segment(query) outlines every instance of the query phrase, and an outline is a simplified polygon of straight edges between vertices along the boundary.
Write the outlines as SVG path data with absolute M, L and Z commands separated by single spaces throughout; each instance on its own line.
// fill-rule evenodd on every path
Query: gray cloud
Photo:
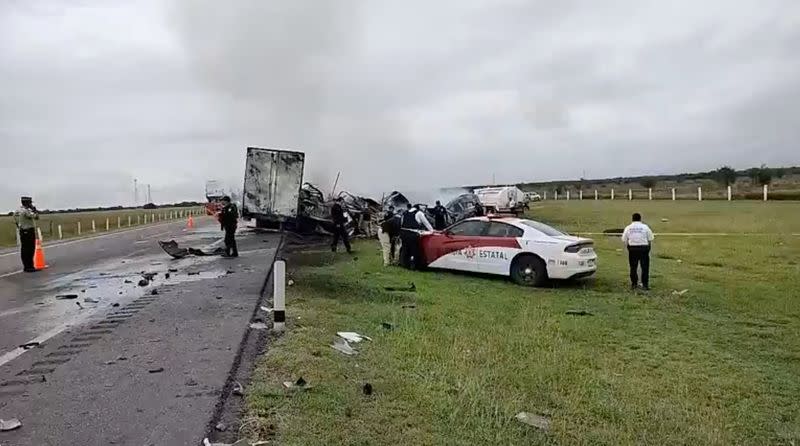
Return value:
M 19 193 L 33 193 L 42 207 L 66 207 L 131 202 L 133 177 L 153 185 L 153 197 L 160 201 L 201 198 L 205 178 L 217 178 L 236 188 L 242 183 L 244 147 L 251 145 L 296 148 L 308 152 L 307 177 L 329 189 L 338 170 L 344 187 L 375 195 L 392 188 L 410 189 L 491 181 L 539 180 L 578 177 L 584 170 L 593 177 L 709 169 L 722 165 L 797 164 L 798 116 L 800 112 L 800 4 L 791 0 L 680 2 L 592 1 L 464 0 L 429 3 L 349 0 L 297 0 L 289 2 L 187 0 L 110 3 L 93 0 L 67 1 L 11 1 L 0 4 L 0 175 L 0 209 L 13 206 Z

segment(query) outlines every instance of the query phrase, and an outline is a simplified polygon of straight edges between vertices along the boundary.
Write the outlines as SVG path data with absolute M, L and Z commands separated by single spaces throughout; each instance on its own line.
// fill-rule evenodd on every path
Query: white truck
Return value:
M 474 193 L 478 198 L 481 204 L 485 208 L 485 212 L 505 213 L 522 214 L 527 207 L 527 199 L 524 192 L 515 186 L 500 186 L 496 187 L 490 187 L 475 189 Z
M 281 229 L 287 221 L 296 221 L 298 214 L 300 191 L 303 181 L 305 153 L 296 151 L 247 147 L 244 185 L 241 214 L 245 220 L 255 219 L 257 227 L 262 228 Z

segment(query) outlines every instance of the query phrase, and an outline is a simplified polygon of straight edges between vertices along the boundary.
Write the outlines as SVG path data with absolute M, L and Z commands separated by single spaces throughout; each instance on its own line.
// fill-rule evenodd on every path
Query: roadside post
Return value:
M 579 200 L 583 200 L 583 192 L 581 188 L 579 191 Z
M 612 187 L 611 192 L 611 200 L 614 200 L 614 190 Z
M 547 200 L 547 191 L 544 191 L 543 194 L 543 200 Z
M 697 192 L 698 201 L 702 201 L 702 187 L 698 185 Z
M 558 200 L 558 192 L 556 189 L 554 192 L 554 200 Z
M 59 224 L 57 227 L 58 232 L 58 236 L 59 240 L 63 239 L 62 225 Z
M 648 188 L 648 200 L 652 200 L 652 188 Z
M 273 307 L 273 330 L 280 332 L 285 331 L 285 279 L 286 267 L 284 259 L 275 259 L 273 267 Z
M 81 223 L 79 220 L 77 223 L 77 234 L 80 235 L 81 235 Z
M 676 193 L 675 188 L 673 188 L 671 189 L 672 197 L 672 201 L 675 201 L 676 199 Z
M 731 185 L 728 185 L 727 188 L 727 199 L 728 201 L 732 201 L 732 189 Z
M 594 193 L 594 199 L 597 200 L 598 200 L 598 192 L 595 188 Z
M 108 232 L 110 229 L 110 225 L 109 218 L 107 218 L 106 221 L 106 231 Z
M 155 221 L 155 213 L 152 213 L 151 216 L 151 223 L 154 223 Z
M 570 199 L 570 192 L 568 189 L 566 192 L 566 200 L 569 201 Z
M 763 187 L 763 201 L 767 201 L 768 199 L 768 185 L 764 184 Z
M 628 199 L 631 200 L 632 200 L 632 191 L 630 188 L 628 191 Z
M 144 221 L 145 226 L 147 223 L 147 216 L 148 215 L 144 214 L 144 219 L 143 219 Z
M 96 232 L 96 227 L 95 220 L 92 220 L 92 231 L 93 233 Z
M 117 226 L 119 230 L 121 227 L 121 217 L 118 216 L 117 221 Z

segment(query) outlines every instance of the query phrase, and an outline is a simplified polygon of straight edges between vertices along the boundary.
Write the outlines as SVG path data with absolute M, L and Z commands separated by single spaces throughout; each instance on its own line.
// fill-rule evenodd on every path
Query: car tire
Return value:
M 548 280 L 546 266 L 543 260 L 533 255 L 524 255 L 515 259 L 511 266 L 510 276 L 514 282 L 520 285 L 540 287 L 545 285 Z

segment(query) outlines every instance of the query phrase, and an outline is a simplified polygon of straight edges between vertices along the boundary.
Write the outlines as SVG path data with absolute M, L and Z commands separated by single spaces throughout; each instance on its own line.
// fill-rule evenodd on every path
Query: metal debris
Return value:
M 82 300 L 86 303 L 99 303 L 100 301 L 99 299 L 90 297 L 86 297 Z
M 237 381 L 234 382 L 234 387 L 232 393 L 237 396 L 244 396 L 244 389 L 242 385 L 242 384 Z
M 365 339 L 371 341 L 372 339 L 368 337 L 355 332 L 337 332 L 338 336 L 349 342 L 358 343 Z
M 155 373 L 160 373 L 164 371 L 165 370 L 163 367 L 159 367 L 157 368 L 148 370 L 148 373 L 154 374 Z
M 126 361 L 128 358 L 124 356 L 120 356 L 116 359 L 119 361 Z
M 217 296 L 215 298 L 218 300 L 220 300 L 224 297 L 220 296 Z
M 331 344 L 331 348 L 340 352 L 346 355 L 356 355 L 358 352 L 350 346 L 350 345 L 346 340 L 342 338 L 337 336 L 334 340 L 333 344 Z
M 138 281 L 138 286 L 143 287 L 145 287 L 149 285 L 150 281 L 146 279 L 142 279 Z
M 690 290 L 687 289 L 684 289 L 679 291 L 677 290 L 673 290 L 672 294 L 675 295 L 683 295 Z
M 189 271 L 191 272 L 187 272 L 187 275 L 198 275 L 201 273 L 197 271 Z
M 57 300 L 62 300 L 77 299 L 79 295 L 75 294 L 61 294 L 55 296 Z
M 190 378 L 185 381 L 185 385 L 188 386 L 193 387 L 198 385 L 198 383 L 195 379 L 191 378 Z
M 215 427 L 216 430 L 222 432 L 226 431 L 227 430 L 227 426 L 225 423 L 221 422 L 219 422 Z
M 81 310 L 85 308 L 81 305 L 81 303 L 80 302 L 75 302 L 76 304 Z
M 128 279 L 126 279 L 125 278 L 124 283 L 128 284 L 132 283 L 132 281 Z
M 158 295 L 159 293 L 160 292 L 156 289 L 152 289 L 151 293 L 149 294 L 154 295 Z
M 295 282 L 291 279 L 290 278 L 287 282 L 287 286 L 293 286 Z
M 301 377 L 295 382 L 286 381 L 282 383 L 285 388 L 289 390 L 308 390 L 314 387 L 310 385 Z
M 269 308 L 265 306 L 261 306 L 260 309 L 265 312 L 268 313 L 270 313 L 274 310 L 271 308 Z
M 176 268 L 169 268 L 168 271 L 169 272 L 171 273 L 178 272 L 178 269 Z
M 20 345 L 19 347 L 25 350 L 31 349 L 32 348 L 37 347 L 41 344 L 38 342 L 31 342 Z
M 203 446 L 259 446 L 269 444 L 261 441 L 254 443 L 249 443 L 249 441 L 245 439 L 241 439 L 233 443 L 211 443 L 208 438 L 204 438 L 203 442 Z
M 523 423 L 542 430 L 547 432 L 550 428 L 550 419 L 547 417 L 527 412 L 520 412 L 514 417 L 519 421 Z
M 252 329 L 256 329 L 260 330 L 264 329 L 268 329 L 268 326 L 263 322 L 254 322 L 250 324 L 250 328 Z
M 170 273 L 165 273 L 165 276 L 164 274 L 165 279 L 170 279 L 171 275 Z
M 105 365 L 112 365 L 116 364 L 116 361 L 114 360 L 109 360 L 104 362 Z
M 382 322 L 381 325 L 382 328 L 386 330 L 393 330 L 394 328 L 393 324 L 385 322 Z
M 120 305 L 119 303 L 116 303 L 112 304 L 112 307 L 119 307 Z M 122 294 L 121 291 L 120 294 Z
M 406 309 L 414 309 L 416 308 L 416 304 L 405 304 L 404 306 L 403 304 L 401 308 Z
M 12 418 L 7 420 L 0 419 L 0 431 L 10 431 L 21 427 L 22 423 L 16 418 Z
M 592 316 L 594 314 L 586 310 L 568 310 L 564 313 L 568 315 L 588 316 Z

